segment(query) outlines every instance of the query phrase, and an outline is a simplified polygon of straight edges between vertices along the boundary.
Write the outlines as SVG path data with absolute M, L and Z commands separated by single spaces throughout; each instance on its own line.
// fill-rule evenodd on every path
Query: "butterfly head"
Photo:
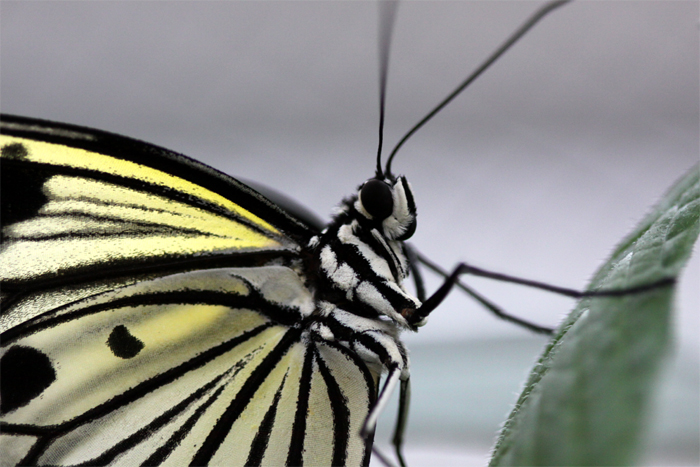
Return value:
M 414 234 L 416 227 L 416 208 L 412 191 L 409 183 L 404 176 L 372 178 L 360 186 L 357 199 L 354 206 L 357 211 L 368 220 L 376 224 L 377 228 L 390 240 L 404 241 Z

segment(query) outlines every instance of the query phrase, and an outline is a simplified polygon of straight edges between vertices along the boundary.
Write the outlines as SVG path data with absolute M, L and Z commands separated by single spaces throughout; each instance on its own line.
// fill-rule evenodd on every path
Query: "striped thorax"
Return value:
M 315 266 L 310 276 L 317 303 L 316 319 L 312 327 L 325 340 L 337 340 L 358 353 L 368 363 L 384 369 L 397 369 L 407 376 L 408 360 L 403 346 L 399 340 L 399 332 L 404 329 L 416 329 L 406 320 L 422 303 L 405 290 L 403 283 L 409 272 L 409 263 L 402 243 L 414 233 L 416 226 L 416 209 L 410 185 L 404 177 L 391 178 L 373 178 L 361 185 L 357 194 L 344 200 L 329 226 L 319 235 L 312 238 L 309 244 L 309 252 Z

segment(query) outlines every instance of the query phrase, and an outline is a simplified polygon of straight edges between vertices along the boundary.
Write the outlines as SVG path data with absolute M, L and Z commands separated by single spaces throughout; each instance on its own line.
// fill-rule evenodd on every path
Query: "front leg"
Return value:
M 662 279 L 648 284 L 625 289 L 577 291 L 573 289 L 551 285 L 543 282 L 530 280 L 495 272 L 489 271 L 463 263 L 458 264 L 451 274 L 447 274 L 436 265 L 423 256 L 414 251 L 415 255 L 419 261 L 445 278 L 444 282 L 421 306 L 406 317 L 409 324 L 414 327 L 419 326 L 424 323 L 428 315 L 441 304 L 456 284 L 498 316 L 528 328 L 536 332 L 551 334 L 554 330 L 532 324 L 507 314 L 494 305 L 459 282 L 459 278 L 463 273 L 526 286 L 539 289 L 573 298 L 594 297 L 616 297 L 641 293 L 661 287 L 672 286 L 675 282 L 675 278 L 671 277 Z

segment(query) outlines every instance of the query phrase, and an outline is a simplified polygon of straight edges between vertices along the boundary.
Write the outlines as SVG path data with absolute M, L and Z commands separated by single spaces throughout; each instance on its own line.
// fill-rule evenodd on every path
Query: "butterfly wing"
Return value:
M 15 297 L 36 289 L 108 280 L 146 271 L 175 271 L 221 265 L 238 265 L 259 263 L 269 258 L 296 252 L 314 233 L 313 229 L 287 214 L 246 186 L 188 158 L 148 144 L 111 134 L 82 128 L 14 117 L 4 117 L 2 129 L 2 265 L 0 271 L 4 296 Z
M 2 164 L 3 241 L 0 256 L 3 300 L 0 415 L 2 419 L 1 451 L 22 464 L 223 465 L 312 465 L 366 465 L 371 444 L 357 435 L 375 397 L 376 378 L 358 358 L 341 346 L 316 339 L 304 328 L 304 318 L 314 311 L 314 302 L 299 270 L 298 248 L 314 234 L 314 228 L 291 216 L 244 185 L 187 158 L 141 142 L 82 128 L 12 117 L 3 119 Z

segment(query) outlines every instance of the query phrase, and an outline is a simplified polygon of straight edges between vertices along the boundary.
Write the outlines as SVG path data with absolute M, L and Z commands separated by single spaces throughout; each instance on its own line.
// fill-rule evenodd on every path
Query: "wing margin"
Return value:
M 103 131 L 70 124 L 5 114 L 0 114 L 1 133 L 5 134 L 74 147 L 111 156 L 127 161 L 139 163 L 170 174 L 204 187 L 229 199 L 235 199 L 237 204 L 267 221 L 301 244 L 305 244 L 311 236 L 317 233 L 318 227 L 294 217 L 248 186 L 234 178 L 189 157 L 161 147 L 135 139 Z

